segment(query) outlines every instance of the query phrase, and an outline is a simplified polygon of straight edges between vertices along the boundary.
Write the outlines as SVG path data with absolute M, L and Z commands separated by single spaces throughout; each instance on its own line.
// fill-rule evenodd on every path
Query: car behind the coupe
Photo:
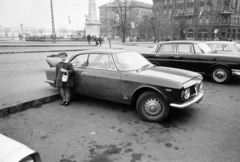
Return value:
M 231 78 L 236 77 L 240 77 L 240 55 L 232 54 L 227 54 L 219 52 L 213 51 L 205 42 L 197 41 L 192 41 L 172 41 L 162 42 L 158 44 L 148 53 L 142 53 L 142 55 L 155 65 L 159 66 L 163 66 L 183 69 L 192 71 L 211 76 L 212 80 L 217 83 L 227 83 Z
M 74 76 L 74 88 L 72 92 L 77 94 L 84 95 L 121 103 L 135 105 L 138 113 L 143 120 L 155 122 L 159 122 L 165 119 L 169 113 L 170 107 L 181 108 L 185 108 L 201 101 L 203 96 L 202 82 L 203 78 L 199 73 L 192 72 L 190 71 L 164 67 L 158 67 L 152 64 L 140 54 L 132 51 L 110 50 L 89 50 L 75 53 L 69 60 L 73 65 L 75 73 Z M 55 82 L 55 68 L 52 67 L 46 70 L 47 81 L 45 81 L 55 88 L 54 80 Z

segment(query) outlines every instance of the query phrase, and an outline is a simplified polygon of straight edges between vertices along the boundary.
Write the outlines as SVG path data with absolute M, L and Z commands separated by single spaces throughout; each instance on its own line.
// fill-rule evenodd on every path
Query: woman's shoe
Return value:
M 62 101 L 60 105 L 64 105 L 66 102 L 64 100 L 63 103 Z
M 70 103 L 69 102 L 65 102 L 65 106 L 68 106 Z

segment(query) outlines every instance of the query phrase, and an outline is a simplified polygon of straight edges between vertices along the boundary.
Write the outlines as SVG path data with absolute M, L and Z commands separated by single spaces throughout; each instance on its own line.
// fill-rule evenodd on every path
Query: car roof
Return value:
M 87 52 L 95 53 L 93 52 L 102 53 L 113 53 L 128 52 L 132 52 L 134 51 L 127 50 L 113 49 L 92 49 L 90 50 L 86 50 L 79 52 L 82 53 L 89 53 Z
M 162 44 L 175 43 L 200 43 L 204 41 L 200 41 L 188 40 L 175 40 L 173 41 L 166 41 L 158 43 L 158 44 Z
M 211 43 L 222 44 L 220 43 L 229 44 L 235 44 L 239 42 L 231 41 L 204 41 L 207 43 Z

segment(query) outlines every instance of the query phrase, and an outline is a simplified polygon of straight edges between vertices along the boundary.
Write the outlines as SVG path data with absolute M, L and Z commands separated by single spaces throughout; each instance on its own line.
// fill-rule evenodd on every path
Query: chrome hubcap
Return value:
M 218 69 L 214 71 L 213 76 L 214 80 L 218 82 L 222 82 L 226 80 L 227 76 L 227 74 L 224 70 L 220 69 Z
M 146 114 L 153 116 L 155 116 L 162 112 L 163 108 L 163 104 L 157 99 L 155 98 L 151 98 L 147 100 L 146 100 L 144 104 L 144 109 Z

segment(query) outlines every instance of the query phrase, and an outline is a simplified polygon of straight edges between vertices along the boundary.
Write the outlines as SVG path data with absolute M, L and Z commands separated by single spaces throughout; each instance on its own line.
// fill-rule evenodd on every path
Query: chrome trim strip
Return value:
M 232 75 L 239 76 L 240 76 L 240 70 L 234 69 L 232 69 Z
M 195 103 L 199 103 L 203 97 L 204 92 L 202 89 L 198 94 L 198 95 L 193 98 L 189 100 L 184 103 L 180 104 L 175 103 L 171 103 L 170 106 L 177 108 L 184 108 L 188 107 L 193 104 Z
M 51 83 L 54 84 L 54 81 L 50 80 L 46 80 L 45 82 L 47 83 Z

